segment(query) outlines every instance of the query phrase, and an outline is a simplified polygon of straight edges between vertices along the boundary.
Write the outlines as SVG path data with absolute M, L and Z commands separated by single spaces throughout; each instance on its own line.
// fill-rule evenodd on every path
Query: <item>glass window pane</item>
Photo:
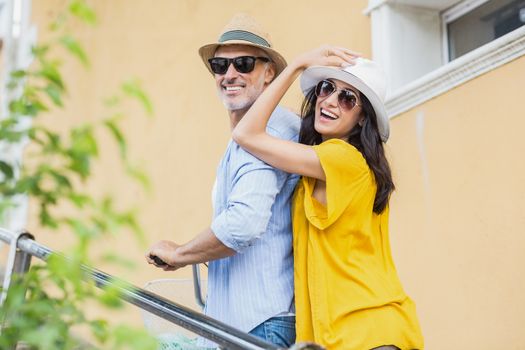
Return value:
M 492 0 L 485 3 L 464 15 L 451 22 L 447 23 L 449 54 L 449 60 L 452 60 L 518 28 L 525 24 L 525 0 Z

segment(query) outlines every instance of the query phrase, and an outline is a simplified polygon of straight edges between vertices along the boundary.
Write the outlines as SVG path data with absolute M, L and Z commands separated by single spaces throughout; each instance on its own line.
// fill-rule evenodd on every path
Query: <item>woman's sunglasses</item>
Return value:
M 227 71 L 229 66 L 233 63 L 234 68 L 240 73 L 248 73 L 253 71 L 257 59 L 269 63 L 270 59 L 266 57 L 240 56 L 240 57 L 230 58 L 218 57 L 210 58 L 208 61 L 210 65 L 211 70 L 216 74 L 225 74 Z
M 348 111 L 352 110 L 356 105 L 360 106 L 358 103 L 358 98 L 355 92 L 349 89 L 340 89 L 337 98 L 339 106 Z M 316 85 L 315 90 L 315 95 L 319 98 L 326 98 L 338 90 L 336 84 L 329 80 L 322 80 Z

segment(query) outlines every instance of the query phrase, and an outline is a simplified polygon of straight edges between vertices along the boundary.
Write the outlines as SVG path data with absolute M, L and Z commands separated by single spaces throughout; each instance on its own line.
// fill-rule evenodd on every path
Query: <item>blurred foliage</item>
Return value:
M 12 349 L 19 340 L 38 350 L 90 348 L 117 349 L 156 349 L 156 342 L 143 331 L 120 325 L 115 327 L 103 319 L 89 320 L 83 312 L 87 302 L 96 302 L 109 308 L 121 307 L 117 288 L 110 288 L 99 292 L 92 283 L 84 283 L 81 265 L 89 263 L 88 256 L 92 242 L 98 238 L 125 230 L 134 233 L 139 242 L 145 241 L 142 230 L 136 219 L 136 208 L 120 209 L 108 194 L 97 198 L 84 190 L 92 175 L 93 163 L 100 154 L 98 135 L 105 131 L 114 140 L 125 171 L 130 178 L 147 188 L 149 184 L 146 174 L 129 160 L 126 138 L 120 127 L 125 116 L 120 110 L 124 102 L 133 99 L 139 102 L 148 116 L 154 112 L 151 102 L 136 80 L 131 80 L 122 84 L 119 91 L 104 104 L 110 117 L 72 127 L 67 133 L 59 132 L 49 126 L 60 122 L 49 123 L 49 116 L 62 109 L 67 98 L 67 88 L 61 72 L 64 54 L 57 54 L 61 49 L 66 52 L 65 57 L 77 60 L 86 70 L 90 67 L 89 56 L 75 36 L 71 26 L 94 25 L 97 21 L 96 13 L 85 0 L 70 0 L 49 28 L 51 39 L 32 48 L 34 61 L 29 69 L 12 72 L 9 87 L 11 96 L 8 114 L 0 120 L 0 144 L 4 150 L 29 143 L 31 152 L 26 152 L 22 165 L 4 156 L 0 156 L 0 219 L 15 207 L 17 196 L 28 196 L 37 206 L 40 227 L 74 234 L 76 244 L 68 253 L 67 259 L 59 255 L 52 255 L 46 264 L 33 265 L 28 273 L 13 280 L 5 302 L 0 309 L 1 334 L 0 349 Z M 86 327 L 91 330 L 93 344 L 87 346 L 70 331 L 76 327 Z M 123 258 L 106 253 L 106 261 L 128 262 Z M 68 208 L 67 214 L 57 208 Z

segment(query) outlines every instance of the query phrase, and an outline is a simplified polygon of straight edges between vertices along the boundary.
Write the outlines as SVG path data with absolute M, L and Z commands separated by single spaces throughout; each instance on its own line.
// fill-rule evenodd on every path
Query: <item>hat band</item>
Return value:
M 235 40 L 240 40 L 247 41 L 252 43 L 270 48 L 272 46 L 265 39 L 250 32 L 239 30 L 234 30 L 223 33 L 218 40 L 218 42 L 223 43 L 226 41 Z

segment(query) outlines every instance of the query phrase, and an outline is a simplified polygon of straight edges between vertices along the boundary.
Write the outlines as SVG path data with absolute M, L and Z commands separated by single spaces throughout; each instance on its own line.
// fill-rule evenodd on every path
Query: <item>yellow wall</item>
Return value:
M 522 107 L 525 58 L 521 58 L 392 119 L 392 137 L 387 146 L 398 186 L 392 202 L 391 226 L 392 246 L 399 273 L 407 291 L 416 302 L 428 349 L 489 349 L 518 348 L 524 344 L 525 301 L 522 295 L 525 288 L 523 248 L 525 244 L 524 185 L 525 166 L 519 151 L 525 149 L 521 134 L 525 128 Z M 141 79 L 154 104 L 155 118 L 143 118 L 139 108 L 132 108 L 125 128 L 131 142 L 131 151 L 151 174 L 154 191 L 151 197 L 133 189 L 116 175 L 116 158 L 108 154 L 115 149 L 108 145 L 97 174 L 96 184 L 91 187 L 94 192 L 108 190 L 118 195 L 123 203 L 140 203 L 143 209 L 140 218 L 146 228 L 149 244 L 163 237 L 184 243 L 207 225 L 211 217 L 210 192 L 217 164 L 229 136 L 227 115 L 215 93 L 214 82 L 197 55 L 199 46 L 215 40 L 222 28 L 235 12 L 244 11 L 256 17 L 272 34 L 275 47 L 289 59 L 302 51 L 324 43 L 343 45 L 369 56 L 371 47 L 369 18 L 361 14 L 368 1 L 330 1 L 327 7 L 316 1 L 282 1 L 113 0 L 94 2 L 99 18 L 96 29 L 80 31 L 92 61 L 91 71 L 84 73 L 76 63 L 66 65 L 71 97 L 67 113 L 53 117 L 61 126 L 102 115 L 100 100 L 111 93 L 124 79 L 135 76 Z M 106 238 L 105 243 L 138 263 L 134 271 L 124 271 L 108 265 L 102 269 L 124 276 L 137 286 L 149 280 L 167 276 L 143 264 L 142 251 L 130 239 Z M 33 2 L 33 16 L 43 38 L 45 25 L 61 1 L 39 0 Z M 39 239 L 55 249 L 65 247 L 62 235 L 44 233 L 30 223 Z M 296 86 L 285 98 L 285 104 L 295 109 L 299 107 L 301 96 Z M 135 308 L 129 308 L 128 315 L 116 317 L 139 324 L 141 318 Z M 169 276 L 189 276 L 189 268 Z
M 404 113 L 392 120 L 392 136 L 389 146 L 398 188 L 392 202 L 391 226 L 392 244 L 400 274 L 406 288 L 415 299 L 429 349 L 519 349 L 525 342 L 523 327 L 525 323 L 525 278 L 523 249 L 525 245 L 525 206 L 525 163 L 521 154 L 525 148 L 523 133 L 525 122 L 522 104 L 525 73 L 525 56 Z

